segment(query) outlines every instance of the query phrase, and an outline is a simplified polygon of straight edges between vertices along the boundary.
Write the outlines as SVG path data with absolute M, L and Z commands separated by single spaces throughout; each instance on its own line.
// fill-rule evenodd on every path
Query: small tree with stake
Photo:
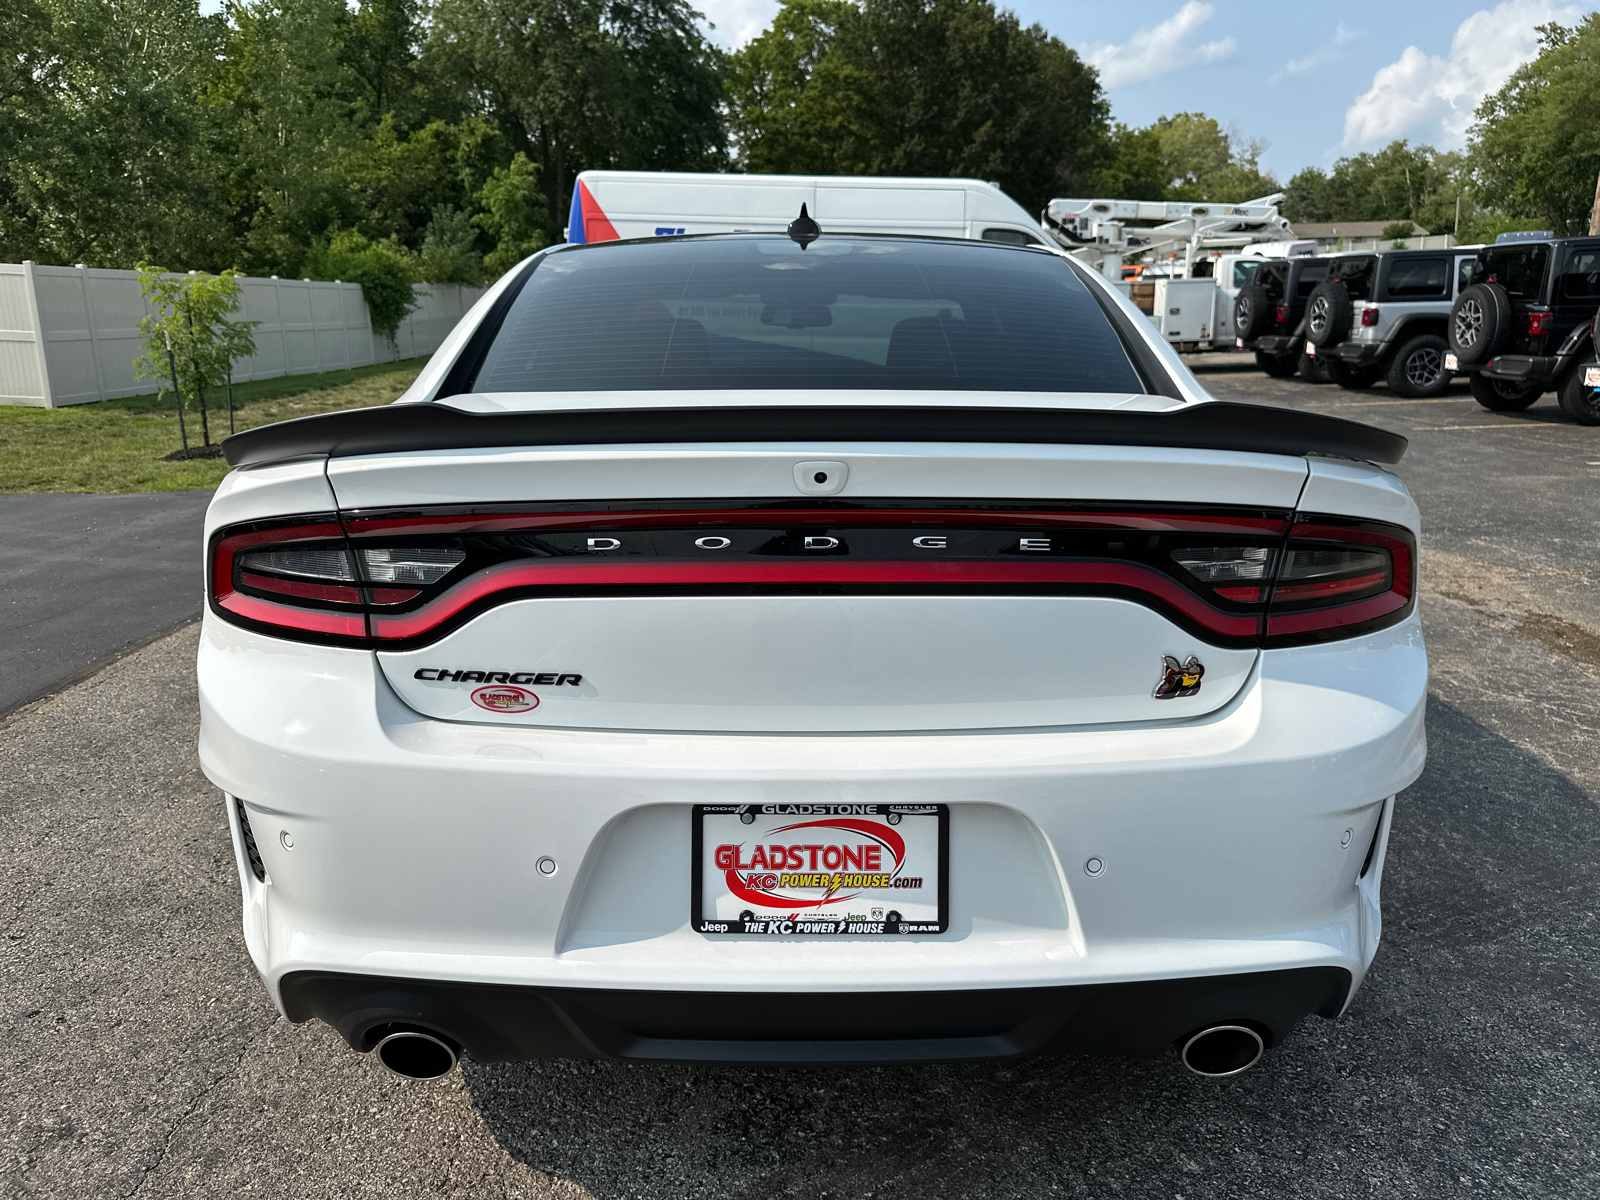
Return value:
M 258 322 L 231 319 L 240 304 L 239 272 L 230 269 L 219 275 L 200 274 L 174 275 L 142 261 L 139 266 L 142 295 L 155 311 L 138 323 L 145 353 L 135 364 L 138 378 L 169 380 L 175 392 L 183 444 L 181 457 L 212 456 L 207 391 L 225 385 L 229 390 L 229 418 L 232 425 L 231 376 L 234 362 L 255 352 L 253 331 Z M 190 452 L 183 418 L 186 395 L 195 399 L 201 419 L 202 447 Z

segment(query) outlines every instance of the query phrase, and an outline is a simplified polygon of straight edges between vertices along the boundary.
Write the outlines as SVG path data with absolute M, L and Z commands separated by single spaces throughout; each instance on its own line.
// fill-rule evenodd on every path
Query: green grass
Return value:
M 222 458 L 166 463 L 161 458 L 181 447 L 177 415 L 169 392 L 56 409 L 0 406 L 0 493 L 46 493 L 50 492 L 121 493 L 214 488 L 230 469 Z M 313 375 L 292 376 L 234 385 L 235 429 L 241 430 L 294 417 L 336 410 L 385 404 L 397 398 L 419 373 L 426 359 L 420 359 Z M 218 442 L 229 433 L 225 396 L 209 397 L 211 441 Z M 186 415 L 190 446 L 201 444 L 201 419 L 191 403 Z

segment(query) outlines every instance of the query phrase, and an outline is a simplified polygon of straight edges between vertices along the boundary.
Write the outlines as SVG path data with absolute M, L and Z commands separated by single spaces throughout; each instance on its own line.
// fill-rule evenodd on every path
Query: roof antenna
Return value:
M 820 227 L 808 214 L 806 205 L 803 201 L 798 217 L 787 226 L 787 234 L 804 251 L 810 243 L 818 239 L 822 232 Z

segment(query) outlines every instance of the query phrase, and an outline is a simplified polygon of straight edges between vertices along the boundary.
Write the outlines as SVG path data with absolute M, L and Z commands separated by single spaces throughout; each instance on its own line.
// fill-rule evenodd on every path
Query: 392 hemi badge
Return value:
M 1192 696 L 1199 692 L 1205 669 L 1196 656 L 1191 655 L 1186 662 L 1180 664 L 1177 657 L 1163 656 L 1163 674 L 1153 692 L 1154 699 L 1162 700 Z

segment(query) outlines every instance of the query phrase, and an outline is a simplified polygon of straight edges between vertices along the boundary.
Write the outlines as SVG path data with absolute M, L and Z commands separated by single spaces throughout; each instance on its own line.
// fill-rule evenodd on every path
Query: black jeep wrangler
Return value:
M 1487 409 L 1504 412 L 1524 410 L 1547 391 L 1556 390 L 1563 412 L 1582 424 L 1600 424 L 1600 396 L 1589 381 L 1594 379 L 1596 315 L 1600 305 L 1600 237 L 1502 243 L 1479 250 L 1468 283 L 1451 310 L 1448 334 L 1451 351 L 1468 378 L 1474 398 Z
M 1303 318 L 1309 293 L 1327 276 L 1329 260 L 1321 258 L 1266 259 L 1257 269 L 1251 282 L 1241 289 L 1234 303 L 1234 325 L 1238 349 L 1254 351 L 1257 367 L 1273 377 L 1286 377 L 1298 371 L 1303 378 L 1312 383 L 1329 383 L 1329 377 L 1319 361 L 1306 355 Z

